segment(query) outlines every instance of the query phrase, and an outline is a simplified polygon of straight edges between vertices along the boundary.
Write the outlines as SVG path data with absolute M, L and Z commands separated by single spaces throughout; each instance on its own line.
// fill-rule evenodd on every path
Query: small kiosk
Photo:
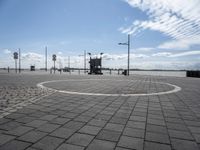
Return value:
M 102 75 L 103 74 L 102 71 L 102 58 L 91 58 L 90 56 L 90 62 L 89 60 L 90 66 L 90 72 L 87 74 L 93 74 Z

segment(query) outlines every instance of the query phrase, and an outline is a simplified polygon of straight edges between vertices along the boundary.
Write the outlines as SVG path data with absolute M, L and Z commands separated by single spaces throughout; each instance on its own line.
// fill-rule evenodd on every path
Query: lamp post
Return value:
M 128 56 L 127 69 L 127 74 L 129 77 L 129 71 L 130 57 L 130 34 L 128 34 L 128 42 L 126 43 L 117 43 L 120 45 L 127 45 L 128 47 Z
M 102 55 L 105 54 L 101 52 L 100 54 L 100 58 L 101 62 L 100 61 L 101 67 L 100 65 L 101 69 L 100 67 L 101 71 L 102 74 Z
M 19 67 L 18 70 L 19 68 L 19 73 L 21 73 L 21 51 L 19 47 L 19 53 L 18 51 L 19 57 Z
M 91 66 L 91 62 L 90 65 L 90 75 L 92 73 Z M 90 63 L 91 61 L 91 53 L 88 53 L 88 54 L 90 57 Z
M 56 55 L 54 54 L 52 55 L 52 59 L 54 62 L 54 75 L 55 73 L 55 67 Z
M 14 51 L 13 56 L 15 60 L 15 71 L 17 74 L 17 64 L 18 54 L 19 53 L 15 52 Z
M 47 72 L 47 45 L 45 48 L 45 69 Z

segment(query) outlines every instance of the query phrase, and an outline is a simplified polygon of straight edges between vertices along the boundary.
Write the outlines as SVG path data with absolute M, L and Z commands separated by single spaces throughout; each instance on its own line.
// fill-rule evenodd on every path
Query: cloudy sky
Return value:
M 71 67 L 83 67 L 83 54 L 84 50 L 91 53 L 95 58 L 99 53 L 103 52 L 103 66 L 114 68 L 126 68 L 127 64 L 127 47 L 118 45 L 119 42 L 127 42 L 127 34 L 131 34 L 131 59 L 130 64 L 131 68 L 150 69 L 200 69 L 200 0 L 55 0 L 0 0 L 0 68 L 9 66 L 14 67 L 13 53 L 20 48 L 22 55 L 22 67 L 26 68 L 33 64 L 38 68 L 44 67 L 44 61 L 45 45 L 48 49 L 48 66 L 52 67 L 52 54 L 57 54 L 57 67 L 63 67 L 68 65 L 68 56 L 70 56 Z

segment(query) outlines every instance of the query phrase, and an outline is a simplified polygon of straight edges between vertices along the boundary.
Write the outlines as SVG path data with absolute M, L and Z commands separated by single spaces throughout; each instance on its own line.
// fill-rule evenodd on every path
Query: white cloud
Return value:
M 200 50 L 195 50 L 197 51 L 189 51 L 177 53 L 165 52 L 161 52 L 153 54 L 151 55 L 154 57 L 181 57 L 195 55 L 200 55 Z
M 103 54 L 103 60 L 126 60 L 128 56 L 126 55 L 128 54 L 117 54 L 119 55 L 113 54 L 115 55 L 109 54 Z M 138 54 L 130 53 L 130 59 L 140 59 L 147 58 L 150 56 L 143 54 Z
M 59 51 L 58 54 L 58 55 L 62 55 L 63 53 Z
M 121 32 L 123 33 L 127 33 L 134 34 L 138 31 L 148 29 L 161 32 L 162 33 L 170 37 L 175 40 L 170 41 L 159 46 L 161 48 L 189 48 L 191 45 L 200 43 L 200 1 L 198 0 L 142 0 L 125 0 L 128 4 L 132 6 L 140 9 L 148 15 L 148 20 L 144 20 L 140 21 L 141 20 L 134 21 L 132 25 L 126 28 L 120 28 Z
M 188 52 L 184 52 L 170 55 L 169 57 L 180 57 L 194 55 L 200 55 L 200 51 L 186 51 Z
M 154 50 L 154 48 L 148 47 L 143 47 L 135 49 L 138 51 L 149 52 L 153 50 Z M 133 50 L 134 50 L 134 49 L 133 48 Z
M 191 37 L 187 38 L 187 37 L 183 39 L 177 40 L 172 40 L 164 43 L 158 46 L 158 48 L 165 49 L 182 49 L 180 50 L 185 49 L 189 49 L 190 45 L 194 45 L 200 43 L 200 36 L 193 36 L 195 37 Z
M 169 52 L 160 52 L 158 53 L 152 54 L 152 56 L 157 57 L 167 57 L 173 55 Z
M 5 54 L 11 54 L 11 51 L 7 49 L 5 49 L 3 50 Z
M 44 58 L 44 55 L 39 54 L 37 53 L 30 52 L 26 53 L 22 53 L 22 57 L 21 55 L 22 60 L 26 61 L 37 62 L 42 62 Z

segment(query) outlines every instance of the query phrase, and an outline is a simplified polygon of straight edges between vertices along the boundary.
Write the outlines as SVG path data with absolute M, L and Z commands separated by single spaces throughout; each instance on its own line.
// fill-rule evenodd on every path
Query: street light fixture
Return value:
M 128 42 L 126 43 L 117 43 L 120 45 L 127 45 L 128 47 L 128 56 L 127 69 L 127 74 L 129 77 L 129 71 L 130 57 L 130 34 L 128 34 Z

